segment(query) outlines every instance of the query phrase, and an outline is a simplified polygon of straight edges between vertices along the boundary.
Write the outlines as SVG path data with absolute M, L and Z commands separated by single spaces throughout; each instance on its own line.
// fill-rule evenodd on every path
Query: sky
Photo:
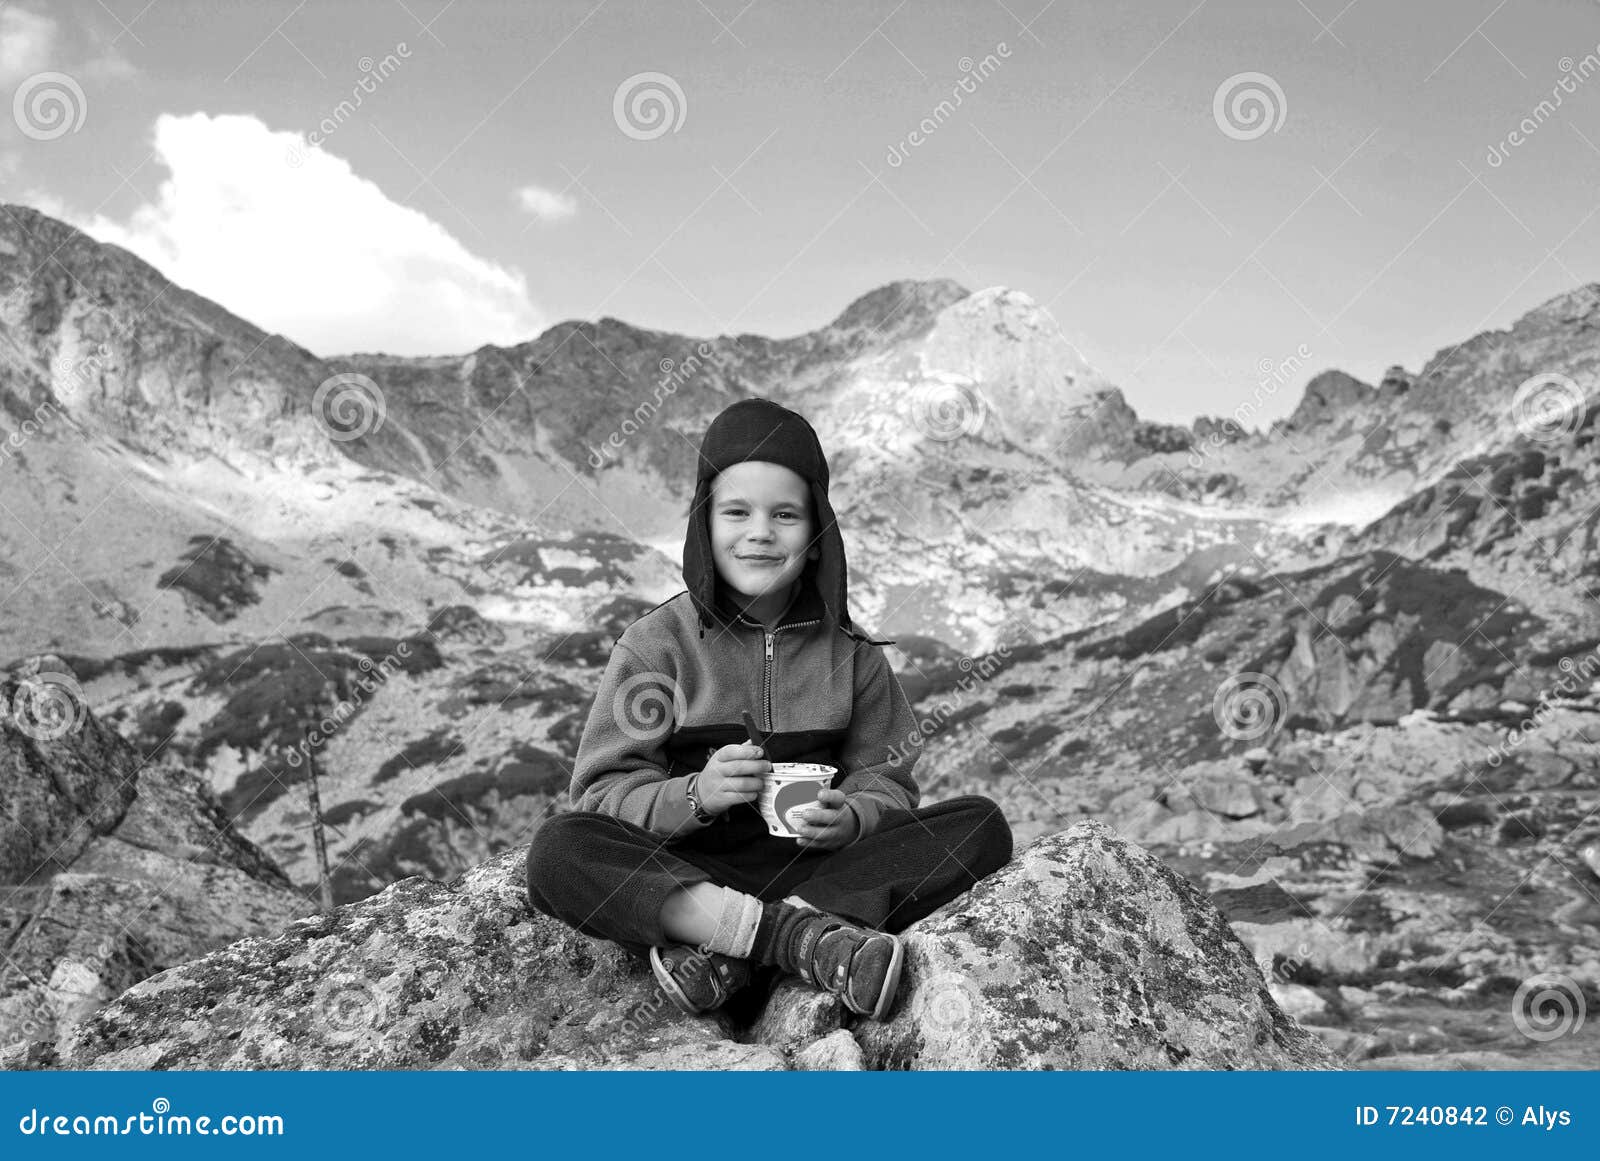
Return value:
M 775 0 L 227 0 L 8 0 L 0 6 L 0 75 L 14 114 L 0 121 L 0 199 L 35 206 L 138 253 L 179 283 L 325 356 L 357 350 L 442 355 L 528 340 L 558 321 L 607 317 L 692 336 L 755 333 L 784 338 L 825 324 L 855 298 L 894 279 L 949 277 L 974 290 L 1000 285 L 1028 293 L 1144 418 L 1180 423 L 1256 402 L 1252 426 L 1291 412 L 1309 375 L 1334 366 L 1373 383 L 1395 362 L 1416 370 L 1431 355 L 1600 276 L 1600 5 L 1588 0 L 1153 0 L 1135 5 L 1006 0 L 779 3 Z

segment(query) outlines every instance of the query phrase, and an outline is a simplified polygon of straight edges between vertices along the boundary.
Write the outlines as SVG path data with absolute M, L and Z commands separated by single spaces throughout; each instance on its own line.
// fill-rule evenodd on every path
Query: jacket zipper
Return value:
M 821 618 L 808 621 L 776 626 L 770 633 L 763 630 L 765 638 L 765 655 L 763 677 L 763 705 L 765 718 L 764 728 L 770 732 L 773 728 L 773 719 L 771 697 L 774 662 L 774 635 L 785 628 L 800 628 L 821 623 Z M 740 619 L 748 624 L 757 625 L 741 615 Z

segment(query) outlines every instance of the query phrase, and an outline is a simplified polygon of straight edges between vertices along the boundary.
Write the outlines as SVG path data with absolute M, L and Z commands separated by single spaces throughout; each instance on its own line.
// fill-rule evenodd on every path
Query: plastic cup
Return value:
M 772 762 L 772 773 L 765 777 L 758 801 L 759 810 L 773 836 L 795 839 L 799 837 L 799 827 L 810 807 L 817 802 L 820 790 L 830 786 L 838 768 L 824 764 L 795 762 Z

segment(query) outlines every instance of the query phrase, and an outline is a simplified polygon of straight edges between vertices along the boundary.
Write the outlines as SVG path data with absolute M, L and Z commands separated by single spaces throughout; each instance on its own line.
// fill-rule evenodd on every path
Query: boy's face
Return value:
M 750 599 L 787 592 L 788 586 L 800 577 L 808 560 L 820 556 L 820 548 L 812 543 L 815 530 L 809 503 L 809 488 L 802 477 L 782 465 L 756 460 L 731 465 L 712 481 L 709 529 L 714 562 L 720 577 L 730 588 Z

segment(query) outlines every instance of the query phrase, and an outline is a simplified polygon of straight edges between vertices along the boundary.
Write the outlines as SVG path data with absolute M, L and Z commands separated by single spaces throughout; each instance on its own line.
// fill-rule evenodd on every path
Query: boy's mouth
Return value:
M 746 563 L 757 565 L 781 563 L 782 558 L 777 556 L 749 555 L 741 555 L 737 558 Z

